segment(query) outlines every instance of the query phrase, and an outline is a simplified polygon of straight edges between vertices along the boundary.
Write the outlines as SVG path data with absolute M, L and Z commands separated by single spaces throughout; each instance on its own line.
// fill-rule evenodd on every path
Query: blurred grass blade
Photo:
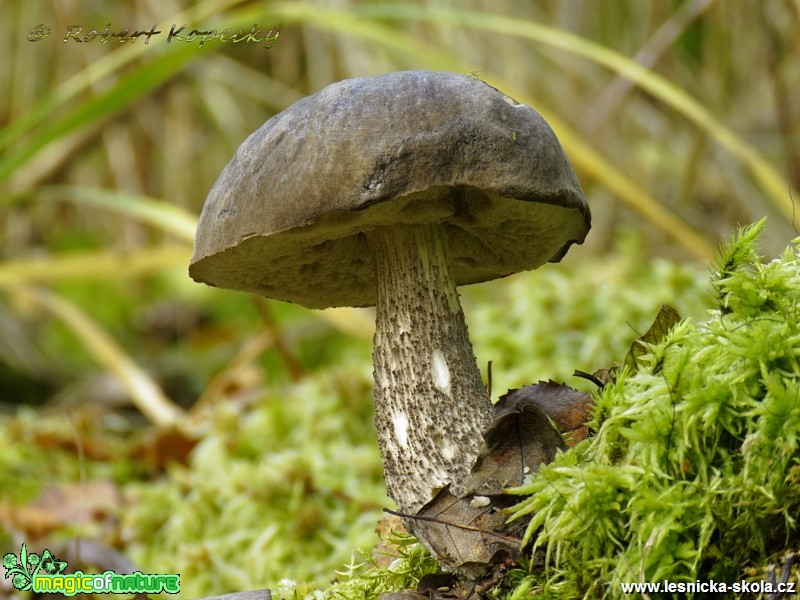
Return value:
M 220 45 L 210 44 L 200 51 L 195 44 L 175 42 L 157 51 L 151 46 L 131 44 L 115 51 L 93 63 L 62 84 L 29 111 L 7 125 L 0 132 L 0 182 L 9 178 L 20 168 L 32 160 L 47 146 L 73 133 L 93 127 L 134 103 L 168 81 L 188 63 L 203 56 L 206 50 L 212 52 Z M 215 27 L 223 29 L 235 21 L 237 12 L 225 13 L 241 0 L 207 0 L 175 15 L 160 26 L 168 31 L 171 23 L 199 23 L 215 18 Z M 89 94 L 85 99 L 76 100 L 79 94 L 87 92 L 101 80 L 115 74 L 119 77 L 104 93 Z M 153 59 L 133 67 L 128 66 L 144 51 L 156 55 Z M 7 201 L 7 196 L 0 196 L 0 206 Z
M 50 200 L 65 200 L 79 204 L 95 206 L 131 217 L 160 229 L 192 245 L 194 238 L 198 217 L 180 206 L 155 198 L 108 189 L 72 186 L 47 186 L 36 190 L 34 197 Z
M 454 58 L 450 54 L 440 50 L 437 46 L 424 41 L 418 36 L 413 36 L 394 27 L 379 23 L 375 19 L 360 15 L 357 11 L 324 7 L 299 3 L 293 4 L 277 4 L 264 9 L 255 8 L 239 13 L 239 22 L 246 23 L 259 18 L 270 18 L 281 21 L 284 25 L 295 24 L 309 24 L 347 36 L 374 43 L 392 55 L 394 59 L 410 68 L 419 68 L 420 63 L 433 70 L 454 70 Z
M 143 45 L 128 45 L 106 55 L 91 63 L 84 69 L 62 84 L 32 108 L 12 121 L 0 131 L 0 150 L 4 150 L 32 129 L 52 117 L 58 109 L 80 93 L 88 89 L 99 80 L 122 68 L 145 50 L 150 49 Z
M 201 421 L 208 408 L 225 397 L 225 392 L 240 376 L 240 372 L 247 369 L 251 365 L 268 349 L 276 344 L 277 339 L 272 331 L 263 331 L 242 344 L 238 351 L 222 370 L 218 372 L 208 383 L 202 393 L 188 413 L 188 419 L 192 427 L 196 427 Z
M 644 67 L 650 69 L 656 65 L 660 59 L 701 15 L 711 7 L 715 0 L 687 0 L 672 13 L 658 28 L 636 54 L 633 59 Z M 617 73 L 613 81 L 600 93 L 585 116 L 581 129 L 592 135 L 604 126 L 618 109 L 635 85 L 633 81 Z
M 536 108 L 552 127 L 565 149 L 571 163 L 600 182 L 626 204 L 640 214 L 653 225 L 663 231 L 701 261 L 707 262 L 715 256 L 715 246 L 691 225 L 671 211 L 631 178 L 587 144 L 582 141 L 581 136 L 558 117 L 546 110 Z M 514 95 L 513 91 L 506 87 L 509 95 L 526 104 L 531 104 L 524 94 Z
M 792 216 L 792 207 L 789 199 L 790 185 L 760 153 L 713 116 L 702 104 L 668 80 L 634 61 L 606 47 L 566 31 L 536 23 L 495 14 L 448 8 L 400 5 L 371 5 L 352 8 L 353 13 L 370 17 L 404 21 L 427 21 L 449 26 L 460 25 L 524 38 L 569 52 L 601 65 L 631 80 L 639 87 L 671 107 L 713 138 L 747 167 L 771 203 L 791 222 Z
M 54 283 L 60 281 L 83 278 L 94 279 L 130 278 L 178 267 L 186 268 L 191 258 L 191 249 L 184 246 L 166 246 L 155 248 L 142 248 L 131 252 L 105 251 L 78 253 L 41 258 L 0 262 L 0 287 L 9 287 L 33 283 Z
M 91 89 L 98 81 L 124 68 L 145 52 L 152 52 L 154 46 L 131 43 L 120 47 L 90 63 L 86 67 L 63 83 L 30 110 L 0 130 L 0 150 L 7 148 L 33 128 L 51 118 L 56 110 L 80 94 Z M 240 0 L 207 0 L 167 19 L 160 28 L 169 27 L 168 23 L 193 22 L 207 19 L 226 10 L 231 6 L 236 4 Z M 149 69 L 151 65 L 144 65 L 138 68 L 144 70 Z
M 4 153 L 0 162 L 0 181 L 7 179 L 17 169 L 25 164 L 50 143 L 80 129 L 95 125 L 130 105 L 140 98 L 150 93 L 171 78 L 187 63 L 199 55 L 197 49 L 188 44 L 181 47 L 171 48 L 149 63 L 122 75 L 114 85 L 104 92 L 84 99 L 63 114 L 55 115 L 25 143 Z M 0 203 L 5 201 L 0 196 Z
M 166 397 L 160 388 L 149 376 L 124 350 L 109 334 L 74 304 L 59 296 L 44 289 L 27 286 L 21 286 L 14 289 L 13 293 L 20 297 L 25 303 L 36 305 L 48 311 L 58 318 L 79 338 L 86 349 L 98 363 L 112 372 L 120 381 L 130 395 L 133 402 L 146 417 L 157 426 L 162 428 L 180 424 L 183 420 L 184 413 Z

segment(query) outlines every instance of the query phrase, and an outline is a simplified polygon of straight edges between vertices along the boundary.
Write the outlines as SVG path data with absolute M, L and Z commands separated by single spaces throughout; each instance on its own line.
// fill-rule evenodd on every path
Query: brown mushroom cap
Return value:
M 572 243 L 582 243 L 590 227 L 590 212 L 574 173 L 551 128 L 533 108 L 517 102 L 474 77 L 441 72 L 411 71 L 340 81 L 300 101 L 267 121 L 243 143 L 208 195 L 200 218 L 189 275 L 195 280 L 220 287 L 249 291 L 313 308 L 375 305 L 375 277 L 372 257 L 364 233 L 376 227 L 395 224 L 442 224 L 451 257 L 450 271 L 457 285 L 476 283 L 535 268 L 548 261 L 559 261 Z

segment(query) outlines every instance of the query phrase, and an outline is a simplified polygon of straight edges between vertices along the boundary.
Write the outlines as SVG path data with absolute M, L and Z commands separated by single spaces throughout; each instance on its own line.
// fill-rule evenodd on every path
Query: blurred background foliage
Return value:
M 236 544 L 212 544 L 168 565 L 177 570 L 199 565 L 195 591 L 207 590 L 198 579 L 247 541 L 252 563 L 222 588 L 272 583 L 281 574 L 324 581 L 355 545 L 375 543 L 368 523 L 376 521 L 384 500 L 370 412 L 371 312 L 347 309 L 319 312 L 193 284 L 186 275 L 196 218 L 216 177 L 246 136 L 289 104 L 339 79 L 405 69 L 434 69 L 473 74 L 543 113 L 564 145 L 592 206 L 594 227 L 584 247 L 574 247 L 561 265 L 463 289 L 465 309 L 483 372 L 492 360 L 493 395 L 541 378 L 568 379 L 574 368 L 591 371 L 621 359 L 629 342 L 647 327 L 661 302 L 672 302 L 683 314 L 702 319 L 706 300 L 701 283 L 717 242 L 738 225 L 769 216 L 764 254 L 775 255 L 794 234 L 800 170 L 800 1 L 642 0 L 496 0 L 392 2 L 343 0 L 304 2 L 54 0 L 50 3 L 3 0 L 0 42 L 0 383 L 0 407 L 6 416 L 0 441 L 3 543 L 33 538 L 32 525 L 9 507 L 31 502 L 47 483 L 97 479 L 142 486 L 122 503 L 127 515 L 109 544 L 135 551 L 151 570 L 160 553 L 146 544 L 158 540 L 175 556 L 182 540 L 211 540 L 211 523 L 242 524 Z M 171 26 L 204 29 L 280 32 L 275 44 L 166 40 Z M 64 39 L 70 25 L 82 25 L 82 35 L 108 26 L 112 30 L 161 30 L 147 42 Z M 225 521 L 224 485 L 250 499 L 251 515 Z M 290 543 L 272 557 L 277 538 L 301 540 L 316 562 L 291 568 Z M 30 42 L 27 35 L 40 23 L 53 30 L 48 38 Z M 183 443 L 152 431 L 181 430 Z M 186 524 L 199 513 L 209 529 Z M 254 498 L 246 482 L 262 482 Z

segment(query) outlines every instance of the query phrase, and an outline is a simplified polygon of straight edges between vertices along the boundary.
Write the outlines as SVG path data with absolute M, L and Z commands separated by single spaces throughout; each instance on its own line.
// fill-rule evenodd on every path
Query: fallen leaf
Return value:
M 380 542 L 373 550 L 371 554 L 372 558 L 378 568 L 386 568 L 401 555 L 400 547 L 390 541 L 391 537 L 397 534 L 407 533 L 403 521 L 399 516 L 391 514 L 386 514 L 376 527 L 376 532 L 380 538 Z
M 163 473 L 171 463 L 186 465 L 193 450 L 199 441 L 197 437 L 176 428 L 165 428 L 151 431 L 129 451 L 129 456 L 138 462 L 142 462 L 146 464 L 150 473 Z
M 590 416 L 593 403 L 591 395 L 574 389 L 566 385 L 551 380 L 526 386 L 522 388 L 511 390 L 501 397 L 495 407 L 497 414 L 501 416 L 513 410 L 518 410 L 524 406 L 531 406 L 535 407 L 552 420 L 559 432 L 564 436 L 570 446 L 587 437 L 588 431 L 586 424 Z
M 663 303 L 658 312 L 654 321 L 645 334 L 633 342 L 627 355 L 624 364 L 632 371 L 637 371 L 638 367 L 639 359 L 648 352 L 647 346 L 660 343 L 674 326 L 682 320 L 679 314 L 673 307 Z
M 506 524 L 507 515 L 503 510 L 517 503 L 519 498 L 506 495 L 491 496 L 489 503 L 483 506 L 472 506 L 472 495 L 457 497 L 451 494 L 448 486 L 438 492 L 432 500 L 422 507 L 413 519 L 415 532 L 420 533 L 429 549 L 443 562 L 452 568 L 461 569 L 487 566 L 496 553 L 504 550 L 515 556 L 519 553 L 521 541 L 527 524 L 523 519 Z
M 647 353 L 647 346 L 660 343 L 673 327 L 682 320 L 679 314 L 673 307 L 663 303 L 652 324 L 645 334 L 633 341 L 623 364 L 633 372 L 637 372 L 639 364 L 639 359 Z M 616 363 L 609 368 L 596 370 L 592 375 L 576 369 L 574 375 L 592 381 L 601 389 L 607 385 L 616 381 L 622 368 Z
M 500 494 L 507 488 L 521 485 L 526 476 L 537 470 L 541 464 L 548 463 L 554 459 L 557 450 L 566 448 L 563 440 L 546 415 L 539 407 L 530 403 L 521 403 L 499 415 L 484 434 L 484 446 L 477 458 L 466 487 L 471 496 L 490 496 Z
M 477 459 L 466 485 L 467 492 L 461 496 L 452 495 L 449 485 L 441 490 L 410 519 L 413 531 L 445 565 L 465 572 L 488 566 L 500 551 L 514 558 L 518 556 L 527 521 L 523 519 L 508 523 L 504 510 L 517 503 L 519 498 L 504 493 L 505 489 L 520 485 L 527 475 L 538 469 L 540 465 L 552 461 L 557 451 L 565 448 L 563 440 L 547 416 L 532 403 L 509 407 L 498 417 L 484 434 L 484 446 Z
M 115 458 L 113 451 L 106 440 L 99 436 L 84 432 L 78 433 L 73 429 L 66 428 L 62 431 L 54 432 L 41 431 L 33 433 L 33 441 L 39 448 L 48 453 L 58 449 L 81 456 L 91 460 L 102 461 L 110 461 Z

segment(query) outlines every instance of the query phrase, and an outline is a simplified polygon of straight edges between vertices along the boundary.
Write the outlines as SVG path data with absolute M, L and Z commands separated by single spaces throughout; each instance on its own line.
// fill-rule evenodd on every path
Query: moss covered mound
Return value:
M 710 281 L 716 306 L 704 324 L 682 320 L 658 344 L 648 345 L 635 370 L 627 369 L 599 393 L 592 425 L 594 435 L 541 469 L 518 493 L 525 495 L 514 515 L 533 514 L 527 536 L 544 556 L 544 569 L 536 569 L 525 584 L 539 590 L 543 598 L 625 597 L 621 583 L 670 581 L 676 597 L 693 597 L 692 588 L 685 583 L 769 581 L 767 565 L 780 562 L 785 552 L 800 545 L 796 519 L 800 512 L 800 265 L 797 239 L 779 258 L 764 264 L 754 249 L 764 221 L 744 229 L 721 249 Z M 742 590 L 726 588 L 730 598 Z

